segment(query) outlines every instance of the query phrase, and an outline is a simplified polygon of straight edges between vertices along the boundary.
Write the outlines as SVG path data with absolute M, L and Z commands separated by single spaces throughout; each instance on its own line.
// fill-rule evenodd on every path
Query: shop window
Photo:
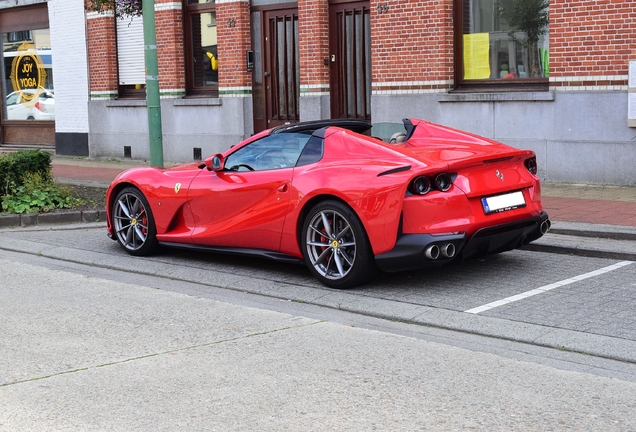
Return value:
M 2 34 L 3 49 L 2 54 L 2 91 L 3 95 L 2 114 L 2 120 L 34 120 L 51 121 L 55 119 L 55 100 L 53 84 L 52 54 L 49 29 L 34 29 L 12 32 Z
M 214 0 L 186 0 L 184 18 L 186 57 L 186 90 L 188 95 L 218 96 L 218 63 L 217 40 L 216 17 Z
M 548 15 L 549 9 L 548 0 L 456 0 L 455 56 L 456 80 L 458 87 L 467 89 L 474 88 L 481 90 L 486 87 L 496 90 L 517 89 L 521 86 L 547 90 L 549 71 L 549 51 L 548 40 L 549 22 Z
M 142 16 L 117 16 L 116 21 L 117 47 L 118 67 L 118 90 L 119 98 L 145 98 L 145 72 L 144 49 L 143 22 Z

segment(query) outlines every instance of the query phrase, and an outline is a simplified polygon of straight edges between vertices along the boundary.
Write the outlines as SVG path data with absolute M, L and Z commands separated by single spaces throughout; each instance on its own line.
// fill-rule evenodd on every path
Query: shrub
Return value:
M 9 213 L 24 213 L 47 212 L 54 208 L 71 208 L 83 204 L 82 200 L 72 197 L 67 189 L 58 185 L 49 177 L 44 179 L 39 172 L 25 173 L 21 179 L 21 184 L 19 185 L 12 183 L 7 187 L 8 193 L 2 197 L 2 210 Z
M 8 195 L 10 185 L 19 186 L 23 185 L 23 178 L 28 173 L 38 173 L 43 181 L 47 181 L 51 179 L 51 155 L 47 152 L 42 152 L 38 150 L 29 150 L 27 151 L 21 151 L 0 156 L 0 184 L 2 195 Z

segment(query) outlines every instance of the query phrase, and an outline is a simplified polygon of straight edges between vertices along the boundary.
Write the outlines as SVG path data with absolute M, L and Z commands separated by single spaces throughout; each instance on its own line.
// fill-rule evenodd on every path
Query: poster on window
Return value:
M 490 46 L 489 33 L 476 33 L 472 34 L 463 34 L 464 52 L 464 79 L 488 79 L 491 75 L 489 60 L 489 50 Z
M 2 34 L 5 43 L 3 52 L 1 57 L 4 70 L 3 91 L 5 95 L 2 116 L 3 120 L 31 120 L 40 121 L 44 120 L 53 121 L 55 117 L 55 104 L 52 75 L 52 52 L 50 42 L 50 34 L 48 29 L 41 29 L 37 30 L 27 30 Z

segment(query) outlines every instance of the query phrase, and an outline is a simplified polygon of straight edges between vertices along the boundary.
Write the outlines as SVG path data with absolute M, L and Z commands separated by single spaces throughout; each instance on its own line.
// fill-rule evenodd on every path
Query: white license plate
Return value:
M 481 200 L 484 210 L 486 214 L 496 213 L 516 209 L 526 205 L 522 191 L 515 192 L 506 194 L 483 198 Z

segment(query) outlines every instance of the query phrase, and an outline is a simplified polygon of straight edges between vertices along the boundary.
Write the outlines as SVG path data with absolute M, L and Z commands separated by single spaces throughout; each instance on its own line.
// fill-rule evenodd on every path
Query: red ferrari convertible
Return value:
M 149 255 L 160 245 L 238 254 L 255 255 L 283 261 L 304 262 L 323 284 L 336 288 L 354 287 L 369 280 L 377 269 L 389 272 L 441 265 L 454 260 L 497 253 L 521 247 L 542 236 L 550 227 L 548 216 L 542 209 L 536 159 L 532 151 L 516 149 L 491 140 L 417 119 L 404 119 L 404 133 L 395 134 L 389 143 L 369 136 L 370 124 L 360 120 L 345 119 L 308 122 L 282 126 L 262 132 L 205 161 L 165 169 L 146 167 L 125 171 L 114 180 L 107 192 L 107 227 L 109 235 L 132 255 Z

